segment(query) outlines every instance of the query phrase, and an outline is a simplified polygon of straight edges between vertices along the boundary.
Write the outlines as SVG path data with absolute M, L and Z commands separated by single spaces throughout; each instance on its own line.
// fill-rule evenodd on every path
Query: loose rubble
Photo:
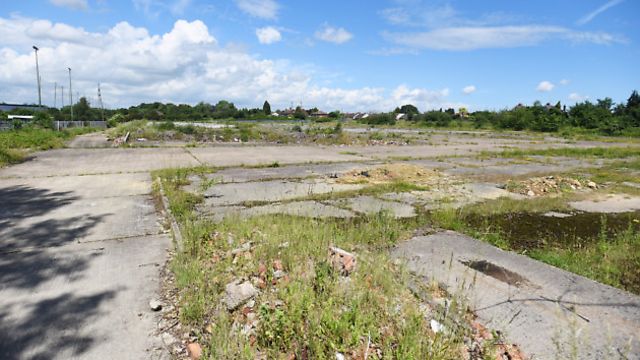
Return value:
M 227 284 L 225 288 L 225 295 L 224 302 L 226 306 L 229 311 L 233 311 L 246 302 L 258 294 L 258 289 L 255 288 L 251 282 L 247 281 L 242 282 L 238 281 L 234 281 L 234 282 Z
M 532 197 L 559 193 L 563 191 L 570 191 L 590 189 L 597 189 L 598 185 L 594 182 L 589 180 L 581 182 L 580 180 L 574 178 L 550 176 L 546 176 L 544 177 L 536 177 L 521 181 L 516 182 L 512 181 L 507 184 L 507 189 L 512 192 Z
M 342 275 L 347 276 L 355 270 L 356 266 L 356 259 L 355 255 L 339 248 L 335 247 L 329 247 L 329 261 L 332 267 Z

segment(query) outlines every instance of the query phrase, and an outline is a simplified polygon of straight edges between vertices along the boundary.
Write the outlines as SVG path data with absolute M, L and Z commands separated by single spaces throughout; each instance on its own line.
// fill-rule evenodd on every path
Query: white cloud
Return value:
M 554 84 L 548 81 L 542 81 L 537 85 L 536 90 L 540 92 L 549 92 L 553 90 L 555 86 Z
M 73 68 L 73 89 L 95 101 L 96 83 L 101 82 L 104 102 L 107 107 L 127 106 L 156 101 L 194 104 L 200 101 L 214 102 L 221 99 L 233 101 L 237 106 L 250 107 L 260 106 L 266 98 L 276 108 L 288 107 L 291 101 L 303 101 L 305 106 L 352 111 L 390 110 L 405 103 L 413 103 L 422 109 L 455 106 L 448 99 L 449 89 L 435 90 L 399 86 L 393 89 L 364 87 L 356 88 L 340 88 L 318 85 L 324 82 L 311 76 L 318 72 L 308 67 L 297 67 L 285 60 L 260 59 L 240 48 L 220 45 L 202 21 L 176 21 L 172 29 L 166 33 L 154 34 L 145 28 L 121 22 L 103 32 L 89 32 L 81 28 L 45 20 L 13 17 L 7 19 L 0 17 L 0 101 L 30 103 L 38 101 L 34 89 L 34 65 L 33 50 L 24 43 L 39 45 L 40 72 L 43 82 L 43 103 L 53 106 L 53 83 L 68 84 L 66 67 Z
M 544 41 L 556 39 L 575 42 L 588 42 L 598 44 L 608 44 L 624 42 L 627 40 L 605 33 L 579 32 L 556 26 L 524 25 L 522 26 L 492 26 L 458 27 L 440 28 L 424 32 L 406 32 L 394 33 L 386 32 L 382 34 L 387 40 L 397 44 L 414 48 L 421 48 L 438 50 L 461 51 L 488 48 L 506 48 L 536 45 Z
M 625 0 L 610 0 L 595 10 L 588 14 L 583 17 L 576 22 L 579 25 L 584 25 L 590 22 L 594 19 L 600 14 L 612 7 L 619 4 Z
M 581 95 L 577 93 L 571 93 L 570 95 L 569 93 L 568 99 L 575 102 L 582 102 L 588 99 L 588 96 Z
M 462 90 L 463 93 L 468 95 L 474 93 L 476 90 L 476 86 L 472 85 L 467 85 L 469 86 L 465 86 Z
M 559 84 L 565 86 L 569 84 L 570 82 L 570 80 L 566 79 L 561 79 L 559 82 Z
M 280 41 L 282 37 L 280 31 L 273 27 L 269 26 L 268 27 L 260 28 L 256 29 L 256 35 L 258 39 L 261 44 L 271 44 Z
M 346 42 L 352 39 L 353 35 L 349 32 L 343 28 L 338 28 L 327 25 L 324 25 L 320 30 L 316 31 L 315 36 L 317 39 L 337 44 L 341 44 Z
M 236 5 L 244 12 L 254 17 L 266 19 L 276 19 L 279 6 L 277 2 L 273 0 L 235 0 Z
M 88 9 L 88 5 L 87 0 L 49 0 L 52 4 L 56 6 L 65 7 L 76 10 L 84 10 Z
M 177 0 L 172 4 L 170 6 L 170 10 L 173 15 L 182 15 L 185 11 L 187 7 L 191 4 L 191 0 Z

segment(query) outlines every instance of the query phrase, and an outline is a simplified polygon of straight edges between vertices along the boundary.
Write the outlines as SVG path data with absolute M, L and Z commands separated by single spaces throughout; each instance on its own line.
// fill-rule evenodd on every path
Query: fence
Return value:
M 62 129 L 76 127 L 84 127 L 107 128 L 106 121 L 54 121 L 54 129 L 60 130 Z M 0 130 L 8 130 L 13 129 L 13 121 L 0 121 Z M 28 121 L 23 121 L 23 124 L 27 125 Z

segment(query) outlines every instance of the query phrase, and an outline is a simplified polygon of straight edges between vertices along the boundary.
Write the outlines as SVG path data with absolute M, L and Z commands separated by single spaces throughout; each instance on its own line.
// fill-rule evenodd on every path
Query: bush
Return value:
M 53 129 L 54 125 L 53 118 L 48 114 L 44 112 L 40 111 L 35 114 L 33 120 L 35 125 L 42 127 L 42 128 Z
M 172 122 L 166 121 L 159 124 L 157 125 L 158 129 L 162 131 L 173 130 L 176 128 L 175 124 Z

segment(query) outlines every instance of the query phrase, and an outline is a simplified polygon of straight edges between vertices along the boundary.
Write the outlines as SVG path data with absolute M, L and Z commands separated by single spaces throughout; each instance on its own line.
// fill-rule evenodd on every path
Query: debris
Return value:
M 336 360 L 345 360 L 345 358 L 344 354 L 340 353 L 341 352 L 336 352 L 335 356 Z
M 557 177 L 551 176 L 544 177 L 536 177 L 517 182 L 511 182 L 507 185 L 507 189 L 513 192 L 522 194 L 531 197 L 560 192 L 564 189 L 581 190 L 585 188 L 585 186 L 590 189 L 597 189 L 598 185 L 592 181 L 587 181 L 584 186 L 579 180 L 572 178 Z
M 329 247 L 329 261 L 331 265 L 335 270 L 339 271 L 342 276 L 347 276 L 355 270 L 356 264 L 356 260 L 355 255 L 336 247 Z
M 154 311 L 158 311 L 162 309 L 162 304 L 159 300 L 155 299 L 153 299 L 149 301 L 149 307 Z
M 242 244 L 241 247 L 234 249 L 231 252 L 232 255 L 236 256 L 243 253 L 250 251 L 252 248 L 252 243 L 250 242 L 249 242 Z
M 190 359 L 196 360 L 201 358 L 202 354 L 202 349 L 200 345 L 196 342 L 192 342 L 187 345 L 187 351 L 189 355 Z
M 162 340 L 166 347 L 170 347 L 179 341 L 171 334 L 167 332 L 163 332 L 161 336 Z
M 436 333 L 442 332 L 444 329 L 444 325 L 434 319 L 431 319 L 430 321 L 430 325 L 433 332 Z
M 287 274 L 284 271 L 280 270 L 276 270 L 275 272 L 274 270 L 273 276 L 275 279 L 279 279 L 284 277 Z
M 274 260 L 273 265 L 273 269 L 276 271 L 283 271 L 284 269 L 282 262 L 279 260 Z
M 387 164 L 363 170 L 353 170 L 344 174 L 337 179 L 336 182 L 350 184 L 367 183 L 376 184 L 402 181 L 417 184 L 432 184 L 437 182 L 441 177 L 439 171 L 424 168 L 416 165 L 400 163 L 394 164 Z
M 241 305 L 258 294 L 258 290 L 248 281 L 240 283 L 240 281 L 236 281 L 226 285 L 225 290 L 225 295 L 224 302 L 226 305 L 228 310 L 232 311 L 236 309 Z

